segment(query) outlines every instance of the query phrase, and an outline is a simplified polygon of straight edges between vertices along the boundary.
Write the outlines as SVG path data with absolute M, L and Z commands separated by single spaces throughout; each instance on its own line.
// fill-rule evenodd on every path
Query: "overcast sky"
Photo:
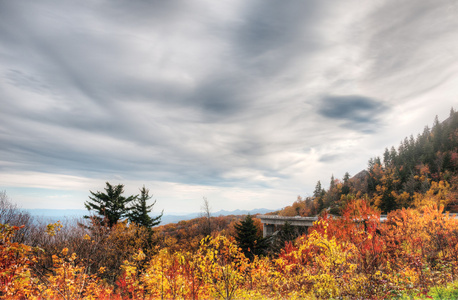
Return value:
M 164 209 L 166 213 L 199 211 L 205 196 L 214 210 L 226 209 L 281 208 L 294 202 L 298 195 L 310 197 L 318 180 L 327 188 L 331 177 L 342 178 L 347 170 L 351 176 L 366 168 L 369 158 L 382 154 L 385 147 L 397 146 L 404 137 L 422 132 L 425 125 L 431 126 L 436 115 L 442 120 L 448 117 L 451 106 L 458 107 L 458 0 L 316 0 L 278 1 L 270 0 L 192 1 L 100 0 L 96 1 L 0 0 L 0 189 L 22 208 L 83 208 L 90 191 L 103 191 L 106 181 L 125 184 L 127 194 L 135 194 L 144 184 L 157 201 L 155 212 Z

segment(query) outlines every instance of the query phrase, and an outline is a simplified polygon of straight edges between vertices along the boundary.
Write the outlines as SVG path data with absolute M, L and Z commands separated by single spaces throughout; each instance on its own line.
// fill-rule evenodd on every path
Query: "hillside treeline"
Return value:
M 280 215 L 291 216 L 310 216 L 319 214 L 326 211 L 339 216 L 350 199 L 363 198 L 384 213 L 403 208 L 420 208 L 425 205 L 435 203 L 444 206 L 447 211 L 458 212 L 458 113 L 452 109 L 449 118 L 442 122 L 435 118 L 432 128 L 426 126 L 421 134 L 404 139 L 397 147 L 386 148 L 382 156 L 370 158 L 367 169 L 351 177 L 347 172 L 342 180 L 331 177 L 330 183 L 327 189 L 323 187 L 320 181 L 316 184 L 313 196 L 304 198 L 300 197 L 291 205 L 276 213 Z

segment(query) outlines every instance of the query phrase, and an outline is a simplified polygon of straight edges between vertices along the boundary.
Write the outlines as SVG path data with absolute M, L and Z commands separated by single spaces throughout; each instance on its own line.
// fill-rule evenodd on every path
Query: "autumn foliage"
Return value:
M 114 282 L 109 280 L 110 276 L 106 276 L 107 268 L 96 264 L 89 258 L 82 258 L 65 247 L 51 257 L 51 262 L 46 268 L 38 267 L 44 257 L 44 250 L 13 242 L 12 238 L 21 228 L 1 224 L 0 265 L 1 297 L 7 299 L 205 299 L 326 299 L 333 298 L 356 299 L 383 299 L 402 296 L 419 297 L 427 295 L 433 287 L 444 286 L 457 280 L 458 272 L 458 219 L 443 212 L 443 208 L 433 205 L 418 209 L 404 209 L 393 211 L 384 220 L 380 221 L 380 212 L 372 207 L 367 200 L 359 199 L 348 203 L 341 217 L 325 215 L 304 235 L 289 243 L 275 256 L 256 256 L 251 260 L 246 257 L 232 237 L 221 235 L 202 238 L 196 251 L 177 250 L 173 252 L 166 247 L 157 246 L 150 249 L 142 248 L 142 242 L 131 242 L 130 254 L 119 264 L 119 272 Z M 136 225 L 122 225 L 109 233 L 119 237 L 128 236 Z M 94 244 L 97 237 L 87 234 L 81 238 L 81 243 Z M 53 224 L 47 228 L 49 235 L 59 235 L 59 225 Z

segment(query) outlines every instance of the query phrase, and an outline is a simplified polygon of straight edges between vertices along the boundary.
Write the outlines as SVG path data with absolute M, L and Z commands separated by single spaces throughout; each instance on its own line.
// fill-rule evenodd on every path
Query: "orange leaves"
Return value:
M 46 273 L 39 273 L 33 266 L 33 258 L 31 247 L 11 242 L 11 237 L 18 228 L 1 225 L 0 248 L 0 297 L 68 299 L 236 299 L 305 299 L 309 298 L 382 299 L 393 297 L 416 297 L 429 291 L 432 286 L 443 285 L 458 279 L 458 219 L 443 213 L 443 207 L 435 205 L 416 209 L 404 209 L 391 212 L 385 222 L 380 222 L 380 212 L 372 208 L 367 201 L 360 199 L 348 202 L 341 217 L 332 217 L 326 214 L 309 230 L 309 234 L 287 244 L 278 257 L 254 257 L 253 261 L 248 260 L 231 238 L 219 235 L 202 239 L 197 250 L 190 252 L 177 250 L 144 248 L 134 241 L 126 248 L 129 252 L 121 266 L 120 273 L 115 286 L 90 273 L 89 266 L 93 267 L 93 271 L 106 278 L 112 273 L 111 269 L 91 264 L 86 260 L 78 257 L 69 246 L 52 253 L 52 264 Z M 116 236 L 122 241 L 128 241 L 133 229 L 120 225 L 108 240 L 113 241 Z M 81 235 L 81 243 L 92 243 L 95 237 Z
M 458 223 L 456 219 L 442 213 L 444 207 L 431 206 L 425 207 L 420 211 L 411 209 L 407 209 L 395 211 L 389 214 L 387 222 L 384 225 L 383 236 L 386 241 L 387 248 L 384 253 L 387 260 L 391 263 L 390 268 L 399 271 L 409 268 L 413 272 L 415 276 L 409 275 L 407 277 L 401 278 L 403 282 L 408 282 L 420 292 L 426 290 L 432 285 L 445 282 L 451 280 L 456 272 L 457 253 L 453 250 L 457 248 L 457 235 L 456 230 Z
M 59 255 L 52 255 L 53 265 L 51 272 L 39 276 L 40 281 L 36 286 L 36 291 L 41 298 L 46 298 L 50 299 L 54 298 L 69 299 L 97 299 L 101 293 L 111 293 L 111 289 L 104 288 L 100 283 L 100 279 L 95 275 L 90 275 L 84 261 L 80 260 L 75 253 L 69 254 L 68 248 L 64 248 Z
M 31 278 L 30 269 L 32 262 L 29 257 L 32 251 L 31 247 L 22 244 L 10 242 L 15 233 L 21 227 L 14 226 L 10 226 L 7 224 L 0 224 L 0 296 L 7 297 L 27 297 L 30 293 Z

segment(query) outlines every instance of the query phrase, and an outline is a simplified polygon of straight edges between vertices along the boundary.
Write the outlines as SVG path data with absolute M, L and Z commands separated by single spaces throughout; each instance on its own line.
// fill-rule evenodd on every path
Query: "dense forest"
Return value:
M 327 189 L 318 181 L 312 197 L 298 198 L 295 203 L 275 213 L 284 216 L 321 216 L 307 234 L 301 235 L 288 222 L 272 237 L 262 237 L 262 223 L 254 216 L 212 216 L 205 201 L 201 218 L 160 226 L 160 216 L 150 217 L 153 205 L 148 189 L 142 187 L 139 195 L 124 196 L 123 185 L 107 184 L 103 192 L 91 192 L 85 205 L 89 212 L 86 219 L 61 221 L 49 224 L 33 218 L 16 207 L 5 192 L 0 193 L 0 298 L 13 299 L 337 299 L 436 298 L 436 299 L 458 298 L 458 219 L 448 213 L 458 211 L 458 113 L 452 109 L 449 118 L 440 123 L 437 116 L 431 129 L 427 126 L 421 134 L 404 139 L 398 147 L 387 148 L 381 157 L 370 158 L 367 169 L 351 177 L 347 172 L 342 180 L 332 178 Z M 388 215 L 382 221 L 379 216 L 383 213 Z

